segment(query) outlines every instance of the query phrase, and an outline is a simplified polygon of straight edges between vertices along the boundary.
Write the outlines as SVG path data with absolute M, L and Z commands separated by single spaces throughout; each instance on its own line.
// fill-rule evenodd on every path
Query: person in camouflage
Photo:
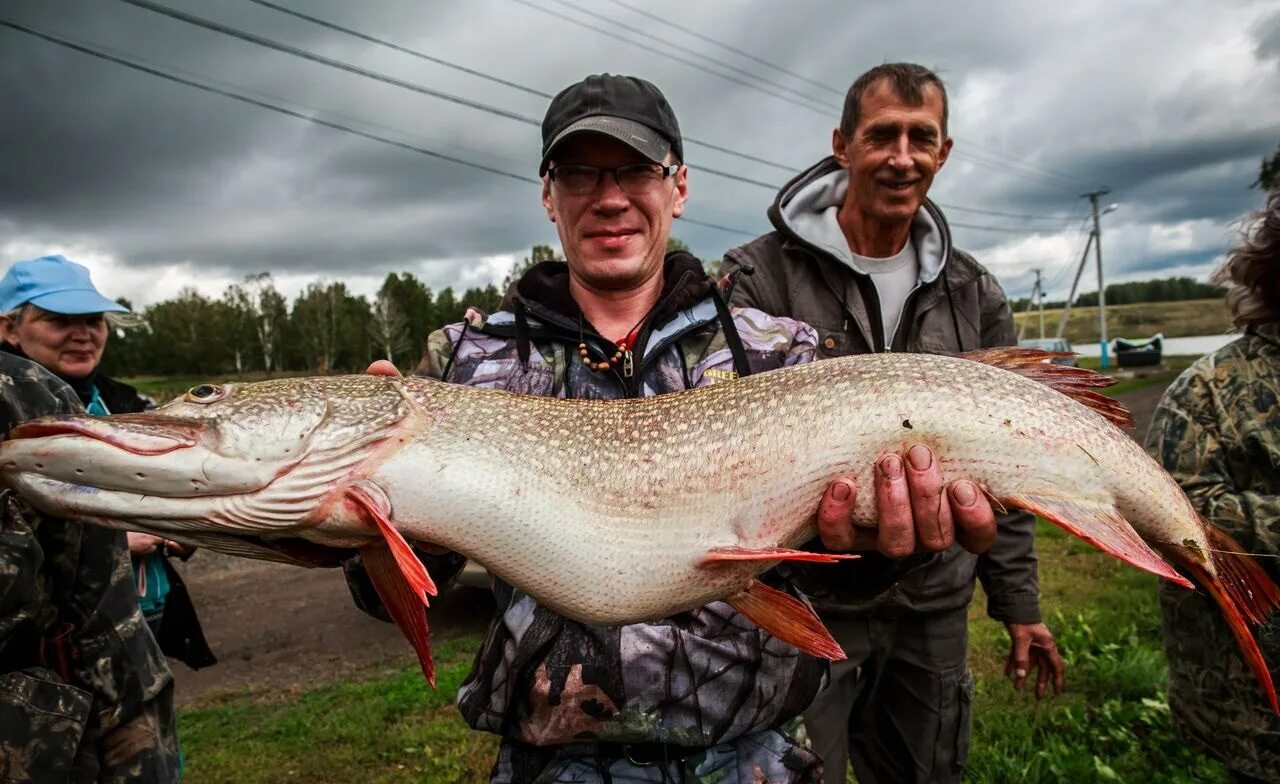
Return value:
M 569 87 L 552 101 L 543 126 L 542 203 L 556 224 L 568 261 L 539 263 L 514 284 L 498 314 L 474 314 L 429 336 L 420 374 L 454 383 L 559 398 L 613 399 L 670 393 L 812 360 L 817 336 L 804 324 L 726 305 L 729 281 L 710 281 L 700 261 L 684 251 L 664 254 L 672 220 L 683 212 L 688 180 L 675 115 L 657 88 L 641 79 L 601 74 Z M 722 601 L 657 621 L 609 627 L 582 624 L 557 614 L 502 580 L 493 580 L 498 612 L 457 701 L 469 726 L 503 738 L 490 780 L 498 784 L 694 781 L 699 782 L 796 784 L 820 780 L 821 761 L 786 730 L 818 691 L 827 666 L 767 633 Z M 898 469 L 877 483 L 877 501 L 886 521 L 940 529 L 941 474 L 908 478 L 899 455 L 883 459 Z M 853 491 L 847 480 L 833 483 L 818 513 L 820 529 L 840 529 L 848 548 L 869 542 L 849 529 Z M 993 539 L 995 519 L 984 499 L 979 507 L 954 512 L 956 526 Z M 377 601 L 358 562 L 347 567 L 356 602 L 377 615 Z M 908 492 L 932 498 L 933 508 L 913 520 Z M 766 577 L 776 588 L 798 595 L 787 582 Z
M 0 781 L 72 784 L 103 782 L 169 784 L 180 778 L 172 689 L 172 676 L 139 610 L 124 533 L 43 516 L 9 491 L 0 494 Z M 67 385 L 31 361 L 0 352 L 0 435 L 6 436 L 15 425 L 38 416 L 81 411 L 80 402 Z
M 1280 581 L 1280 473 L 1280 190 L 1273 191 L 1243 243 L 1232 251 L 1214 281 L 1226 285 L 1235 323 L 1245 332 L 1238 340 L 1192 364 L 1166 391 L 1156 411 L 1147 439 L 1147 449 L 1176 479 L 1204 519 L 1228 533 L 1248 551 L 1259 556 L 1259 563 L 1273 579 Z M 1236 781 L 1280 784 L 1280 720 L 1271 712 L 1212 600 L 1204 593 L 1183 590 L 1162 581 L 1160 595 L 1165 645 L 1169 663 L 1168 700 L 1178 731 L 1227 765 Z M 1280 682 L 1280 621 L 1274 620 L 1254 632 L 1274 679 Z

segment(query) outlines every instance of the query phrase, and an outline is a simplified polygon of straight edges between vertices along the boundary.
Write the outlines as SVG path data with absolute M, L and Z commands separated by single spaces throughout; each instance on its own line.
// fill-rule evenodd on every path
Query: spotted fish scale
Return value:
M 1280 602 L 1280 591 L 1234 543 L 1201 521 L 1177 485 L 1118 425 L 1130 421 L 1122 406 L 1092 390 L 1111 381 L 1090 371 L 1049 364 L 1046 352 L 998 349 L 957 357 L 881 353 L 811 363 L 679 393 L 627 400 L 567 400 L 445 384 L 426 379 L 365 376 L 294 379 L 193 389 L 183 401 L 131 418 L 67 418 L 30 424 L 0 448 L 0 478 L 49 511 L 108 525 L 146 530 L 239 554 L 301 563 L 322 561 L 331 548 L 359 547 L 381 596 L 431 672 L 421 605 L 435 589 L 408 543 L 430 544 L 461 552 L 555 611 L 590 624 L 621 624 L 663 618 L 722 598 L 778 637 L 812 653 L 838 659 L 844 655 L 808 606 L 757 581 L 755 576 L 784 560 L 834 560 L 841 557 L 796 550 L 816 534 L 812 515 L 831 476 L 849 473 L 862 488 L 873 486 L 872 467 L 878 455 L 922 442 L 935 449 L 945 478 L 971 478 L 1002 504 L 1033 510 L 1108 553 L 1184 586 L 1192 585 L 1174 563 L 1215 597 L 1270 700 L 1275 692 L 1250 630 Z M 873 493 L 860 493 L 854 522 L 875 525 Z

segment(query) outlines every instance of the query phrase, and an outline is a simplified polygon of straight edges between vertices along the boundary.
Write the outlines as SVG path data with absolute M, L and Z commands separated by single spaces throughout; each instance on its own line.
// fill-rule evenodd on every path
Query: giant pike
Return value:
M 368 376 L 323 377 L 195 387 L 183 398 L 143 415 L 51 417 L 22 425 L 0 449 L 0 480 L 47 512 L 103 525 L 145 531 L 238 554 L 301 563 L 334 562 L 334 553 L 358 548 L 390 613 L 414 646 L 429 680 L 433 678 L 424 606 L 436 588 L 408 543 L 438 545 L 462 553 L 556 611 L 583 622 L 608 625 L 658 619 L 722 598 L 766 630 L 806 651 L 837 660 L 844 654 L 806 605 L 754 579 L 783 560 L 829 561 L 839 557 L 795 550 L 815 535 L 814 512 L 830 478 L 843 473 L 870 489 L 875 458 L 920 441 L 933 447 L 947 479 L 972 478 L 1000 503 L 1033 511 L 1130 564 L 1190 588 L 1179 566 L 1214 597 L 1274 709 L 1276 693 L 1251 631 L 1280 603 L 1280 590 L 1236 543 L 1201 521 L 1173 479 L 1116 425 L 1130 423 L 1124 407 L 1090 389 L 1111 381 L 1090 371 L 1048 364 L 1048 353 L 1005 348 L 952 357 L 911 354 L 882 354 L 832 359 L 666 396 L 610 401 L 563 400 L 479 389 L 415 378 Z M 873 493 L 860 493 L 854 519 L 875 524 Z

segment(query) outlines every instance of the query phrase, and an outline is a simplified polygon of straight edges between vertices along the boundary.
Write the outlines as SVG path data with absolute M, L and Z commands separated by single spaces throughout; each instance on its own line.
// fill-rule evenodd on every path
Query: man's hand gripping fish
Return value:
M 307 564 L 336 563 L 341 549 L 358 548 L 391 615 L 415 648 L 428 679 L 433 676 L 424 607 L 437 590 L 408 543 L 430 543 L 460 552 L 558 612 L 587 623 L 611 625 L 662 618 L 717 600 L 727 601 L 761 627 L 809 653 L 836 660 L 845 656 L 809 607 L 754 578 L 784 560 L 831 561 L 841 557 L 794 550 L 816 535 L 813 513 L 831 476 L 850 473 L 861 487 L 873 487 L 872 466 L 878 455 L 921 441 L 936 450 L 946 477 L 973 479 L 1001 503 L 1030 510 L 1130 564 L 1190 588 L 1177 566 L 1212 594 L 1274 709 L 1275 689 L 1250 629 L 1280 604 L 1280 590 L 1229 537 L 1201 521 L 1175 482 L 1117 424 L 1132 424 L 1123 406 L 1091 390 L 1112 381 L 1091 371 L 1049 364 L 1047 352 L 996 349 L 955 357 L 891 353 L 833 359 L 676 394 L 615 401 L 561 400 L 470 388 L 423 379 L 368 376 L 324 377 L 196 387 L 180 400 L 145 414 L 49 418 L 22 425 L 0 449 L 0 480 L 48 512 L 103 525 L 146 531 L 236 554 Z M 855 521 L 875 525 L 873 493 L 859 495 Z

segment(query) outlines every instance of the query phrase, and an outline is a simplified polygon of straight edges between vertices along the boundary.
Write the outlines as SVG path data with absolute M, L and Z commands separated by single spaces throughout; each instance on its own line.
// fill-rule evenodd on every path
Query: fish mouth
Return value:
M 154 416 L 122 414 L 107 418 L 67 415 L 41 418 L 16 426 L 9 435 L 10 440 L 31 439 L 65 435 L 82 436 L 106 443 L 123 451 L 142 456 L 155 456 L 167 454 L 176 450 L 196 446 L 206 428 L 199 421 L 173 418 L 158 421 Z

